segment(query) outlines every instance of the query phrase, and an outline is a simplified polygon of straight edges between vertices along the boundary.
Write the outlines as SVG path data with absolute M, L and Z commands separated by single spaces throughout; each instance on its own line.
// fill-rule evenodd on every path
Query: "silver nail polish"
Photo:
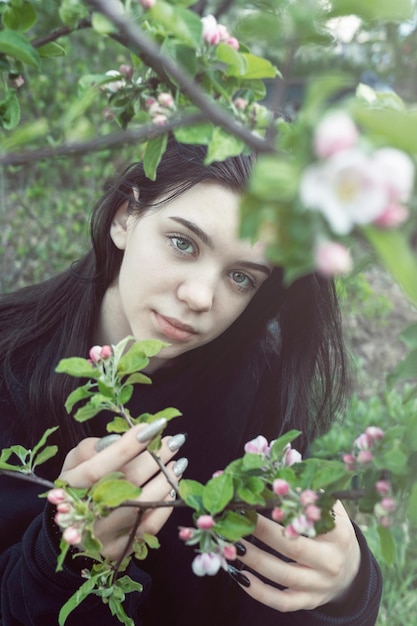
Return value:
M 175 464 L 174 463 L 173 470 L 174 474 L 178 477 L 182 475 L 186 469 L 188 465 L 188 459 L 184 457 L 178 459 Z
M 178 451 L 183 444 L 184 444 L 186 439 L 186 435 L 184 433 L 180 433 L 171 437 L 168 442 L 168 448 L 173 452 Z
M 97 441 L 95 447 L 97 452 L 99 452 L 103 450 L 120 439 L 122 435 L 116 434 L 110 434 L 103 437 Z
M 145 426 L 137 435 L 137 441 L 140 443 L 145 443 L 152 439 L 162 428 L 166 425 L 167 421 L 165 418 L 161 418 Z
M 176 497 L 176 493 L 177 493 L 175 489 L 172 489 L 169 494 L 172 499 L 175 499 Z

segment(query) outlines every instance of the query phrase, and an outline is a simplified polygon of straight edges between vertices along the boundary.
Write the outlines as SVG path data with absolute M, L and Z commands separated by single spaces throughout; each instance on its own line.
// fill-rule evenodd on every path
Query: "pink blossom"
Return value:
M 274 493 L 277 495 L 282 496 L 286 496 L 289 492 L 290 486 L 288 482 L 282 479 L 278 479 L 273 480 L 273 485 L 272 485 Z
M 293 524 L 289 524 L 291 525 L 286 526 L 284 532 L 284 533 L 287 538 L 294 539 L 299 537 L 299 532 L 294 528 Z
M 239 50 L 240 45 L 238 40 L 234 37 L 229 37 L 226 41 L 227 45 L 231 46 L 233 49 L 238 50 Z
M 168 120 L 168 118 L 163 114 L 156 114 L 152 119 L 153 124 L 154 124 L 157 126 L 163 126 L 167 124 Z
M 184 541 L 188 541 L 189 540 L 193 537 L 194 533 L 194 529 L 193 528 L 185 527 L 181 527 L 179 531 L 179 538 Z
M 218 470 L 216 471 L 212 474 L 212 478 L 216 478 L 222 475 L 225 472 L 222 470 Z
M 64 502 L 67 498 L 67 496 L 64 490 L 60 488 L 55 488 L 57 489 L 53 489 L 48 493 L 47 497 L 48 501 L 52 504 L 58 504 Z
M 63 539 L 70 545 L 76 545 L 80 544 L 82 540 L 82 536 L 79 530 L 72 526 L 68 526 L 63 532 Z
M 60 513 L 70 513 L 71 509 L 71 507 L 69 503 L 65 502 L 61 502 L 57 504 L 57 511 Z
M 383 178 L 389 194 L 390 200 L 400 202 L 407 202 L 410 198 L 412 194 L 414 184 L 415 168 L 414 164 L 410 157 L 402 151 L 394 148 L 383 148 L 376 151 L 372 158 L 374 166 L 377 167 Z
M 201 553 L 195 557 L 192 563 L 192 569 L 195 575 L 199 576 L 210 575 L 214 575 L 218 572 L 221 567 L 227 570 L 227 563 L 224 558 L 220 554 L 211 552 L 212 553 Z
M 11 79 L 10 82 L 11 86 L 16 88 L 17 89 L 21 87 L 25 82 L 24 77 L 20 75 L 16 77 Z
M 380 505 L 384 511 L 388 512 L 392 512 L 397 509 L 397 505 L 394 499 L 390 497 L 385 497 L 381 500 Z
M 110 121 L 111 121 L 115 119 L 115 112 L 109 107 L 104 107 L 103 112 L 103 116 L 105 120 Z
M 334 111 L 327 114 L 316 127 L 313 141 L 315 153 L 321 158 L 327 158 L 338 152 L 351 148 L 357 143 L 359 137 L 359 133 L 355 124 L 349 115 L 342 111 Z
M 387 495 L 389 494 L 391 490 L 391 486 L 388 480 L 381 480 L 376 482 L 375 487 L 377 491 L 380 495 Z
M 284 460 L 286 466 L 291 466 L 302 461 L 302 456 L 297 450 L 292 448 L 290 444 L 289 443 L 286 449 Z
M 372 441 L 366 432 L 358 436 L 354 442 L 354 445 L 360 450 L 367 450 L 371 447 L 372 443 Z
M 362 450 L 358 453 L 357 457 L 357 461 L 361 464 L 367 464 L 371 462 L 373 458 L 372 452 L 369 450 Z
M 248 101 L 243 98 L 239 97 L 234 101 L 234 103 L 237 109 L 242 110 L 246 109 L 247 105 L 248 105 Z
M 101 359 L 101 352 L 102 346 L 98 345 L 96 345 L 91 348 L 89 352 L 89 356 L 92 362 L 95 363 L 99 362 Z
M 285 517 L 285 513 L 281 508 L 277 507 L 272 510 L 271 516 L 274 521 L 279 522 L 283 521 L 283 520 Z
M 102 89 L 109 92 L 116 93 L 126 85 L 125 79 L 118 71 L 114 70 L 108 70 L 105 75 L 109 78 L 113 79 L 102 85 Z
M 317 271 L 324 276 L 329 277 L 340 275 L 344 275 L 350 273 L 353 267 L 353 262 L 349 250 L 343 245 L 337 242 L 329 241 L 321 241 L 316 246 L 314 254 L 315 266 Z
M 126 64 L 122 64 L 119 68 L 119 73 L 126 77 L 126 78 L 130 80 L 131 79 L 133 75 L 133 71 L 134 71 L 132 66 Z
M 217 45 L 220 41 L 220 35 L 216 18 L 212 15 L 208 15 L 202 18 L 201 17 L 202 27 L 202 34 L 203 40 L 212 45 Z
M 292 526 L 295 531 L 300 535 L 305 535 L 309 537 L 314 537 L 316 534 L 313 521 L 307 518 L 307 515 L 301 514 L 292 521 Z
M 302 492 L 300 496 L 300 500 L 301 504 L 305 507 L 311 504 L 316 504 L 314 503 L 318 500 L 318 496 L 315 491 L 308 489 L 307 489 Z
M 142 6 L 142 7 L 146 9 L 150 9 L 155 5 L 156 1 L 157 0 L 139 0 L 139 2 Z
M 349 454 L 345 454 L 344 456 L 343 454 L 343 461 L 347 470 L 352 470 L 356 469 L 356 459 L 353 455 Z
M 215 524 L 215 521 L 211 515 L 201 515 L 197 520 L 196 524 L 198 528 L 199 528 L 203 530 L 208 530 L 212 528 Z
M 217 30 L 219 35 L 220 41 L 226 42 L 230 38 L 230 34 L 226 26 L 222 24 L 217 24 Z
M 309 504 L 305 509 L 305 513 L 308 519 L 314 522 L 319 521 L 321 518 L 321 509 L 317 506 L 313 504 Z
M 371 426 L 366 428 L 365 433 L 369 440 L 373 443 L 378 440 L 381 440 L 384 436 L 384 431 L 380 428 L 375 426 Z
M 232 544 L 226 544 L 223 548 L 223 555 L 225 559 L 230 560 L 235 560 L 237 556 L 237 552 L 236 547 Z
M 158 101 L 161 106 L 168 108 L 173 108 L 174 104 L 174 100 L 171 94 L 167 92 L 163 92 L 158 95 Z
M 156 99 L 152 97 L 150 97 L 145 100 L 145 104 L 148 109 L 154 104 L 156 103 Z
M 393 524 L 393 520 L 391 517 L 387 516 L 383 516 L 378 519 L 380 525 L 385 528 L 390 528 Z
M 251 440 L 245 444 L 244 448 L 245 452 L 250 453 L 261 454 L 265 454 L 269 447 L 267 439 L 263 435 L 258 435 L 257 437 Z
M 400 225 L 406 221 L 409 217 L 409 210 L 404 206 L 400 204 L 392 203 L 375 219 L 373 223 L 380 228 L 387 229 L 394 228 Z
M 158 114 L 164 114 L 162 109 L 159 103 L 155 100 L 154 99 L 152 103 L 151 101 L 148 107 L 148 111 L 151 116 L 154 116 Z M 150 98 L 149 101 L 151 100 Z

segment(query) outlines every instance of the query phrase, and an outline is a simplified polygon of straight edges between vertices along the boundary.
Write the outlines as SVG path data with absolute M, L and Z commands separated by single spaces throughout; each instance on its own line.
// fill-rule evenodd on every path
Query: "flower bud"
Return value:
M 318 157 L 323 158 L 327 158 L 340 151 L 348 149 L 352 147 L 357 143 L 359 136 L 356 126 L 350 116 L 342 111 L 335 111 L 327 113 L 316 128 L 314 138 L 314 149 Z
M 266 438 L 262 435 L 258 435 L 257 437 L 251 440 L 245 444 L 244 448 L 245 452 L 249 453 L 262 454 L 267 452 L 268 446 L 268 442 Z
M 395 501 L 393 498 L 389 497 L 385 497 L 381 500 L 380 505 L 384 511 L 388 512 L 392 512 L 396 510 L 397 506 Z
M 279 523 L 280 522 L 285 518 L 285 513 L 281 508 L 277 507 L 272 510 L 271 516 L 274 521 Z
M 212 478 L 216 478 L 220 476 L 224 473 L 224 470 L 219 470 L 215 471 L 212 475 Z
M 174 106 L 174 100 L 171 94 L 167 92 L 163 92 L 158 95 L 158 101 L 160 105 L 166 108 L 173 108 Z
M 246 109 L 246 108 L 248 104 L 247 100 L 244 99 L 244 98 L 238 97 L 234 102 L 235 105 L 237 109 L 242 110 Z
M 310 504 L 306 507 L 305 512 L 308 520 L 315 522 L 320 520 L 321 518 L 321 509 L 317 506 L 313 504 Z
M 157 0 L 139 0 L 139 2 L 144 9 L 150 9 L 155 5 L 156 1 Z
M 199 576 L 210 575 L 215 575 L 223 565 L 228 566 L 224 560 L 219 554 L 215 553 L 202 553 L 195 557 L 192 563 L 192 569 L 195 575 Z
M 167 124 L 168 120 L 168 118 L 163 114 L 156 114 L 152 119 L 153 124 L 157 126 L 163 126 Z
M 226 44 L 232 47 L 233 49 L 238 50 L 239 50 L 240 45 L 238 40 L 234 37 L 230 37 L 226 40 Z
M 273 481 L 273 483 L 272 487 L 275 494 L 279 496 L 285 496 L 289 493 L 290 487 L 289 483 L 287 481 L 278 478 Z
M 408 219 L 409 215 L 409 211 L 404 205 L 392 203 L 374 220 L 373 224 L 380 228 L 386 229 L 395 228 L 403 223 Z
M 133 71 L 134 71 L 132 66 L 126 64 L 122 64 L 119 68 L 119 72 L 128 79 L 130 80 L 131 79 L 133 75 Z
M 291 448 L 291 446 L 289 446 L 286 451 L 285 456 L 285 465 L 287 466 L 291 466 L 302 461 L 302 455 L 295 449 Z
M 311 504 L 315 504 L 318 498 L 318 495 L 313 490 L 307 489 L 302 492 L 300 496 L 300 500 L 301 504 L 305 507 Z
M 72 526 L 68 526 L 64 531 L 62 536 L 64 540 L 70 545 L 76 545 L 80 544 L 82 540 L 82 536 L 78 529 Z
M 66 494 L 64 490 L 60 488 L 55 488 L 57 489 L 53 489 L 48 493 L 47 497 L 48 501 L 52 504 L 58 504 L 64 502 L 67 498 Z
M 352 270 L 353 264 L 349 250 L 343 245 L 337 242 L 331 241 L 321 241 L 316 246 L 314 254 L 315 264 L 316 270 L 324 276 L 330 277 L 334 276 L 347 274 Z
M 373 440 L 369 437 L 367 433 L 365 432 L 358 436 L 354 442 L 355 446 L 360 450 L 368 450 L 372 446 Z
M 373 456 L 370 450 L 362 450 L 358 453 L 357 457 L 357 461 L 361 464 L 367 464 L 371 462 L 373 458 Z
M 103 345 L 101 349 L 100 355 L 102 359 L 107 359 L 111 356 L 113 352 L 111 346 L 107 345 Z
M 181 527 L 179 531 L 179 537 L 182 541 L 186 541 L 190 540 L 193 536 L 194 534 L 194 530 L 193 528 L 185 527 Z
M 60 513 L 66 513 L 64 514 L 70 513 L 71 509 L 71 506 L 66 502 L 61 502 L 57 504 L 57 511 Z
M 199 528 L 203 530 L 208 530 L 212 528 L 215 524 L 215 521 L 211 515 L 201 515 L 197 520 L 196 524 L 198 528 Z
M 369 426 L 371 427 L 367 427 L 365 433 L 368 438 L 372 443 L 377 440 L 381 440 L 384 436 L 384 432 L 381 428 L 374 426 Z
M 377 491 L 380 495 L 387 495 L 389 494 L 391 490 L 391 486 L 388 480 L 380 480 L 376 482 L 375 487 Z
M 345 465 L 345 468 L 349 471 L 356 469 L 356 459 L 353 455 L 349 454 L 345 454 L 344 456 L 343 454 L 343 461 Z
M 293 524 L 291 524 L 286 527 L 285 528 L 284 533 L 287 538 L 292 539 L 299 537 L 299 532 L 294 528 Z
M 235 560 L 237 557 L 237 552 L 236 547 L 232 544 L 228 544 L 223 547 L 223 555 L 225 559 L 230 560 Z
M 202 34 L 203 40 L 212 45 L 217 45 L 220 41 L 220 35 L 216 18 L 212 15 L 208 15 L 202 18 L 201 17 L 202 27 Z
M 102 346 L 98 345 L 96 345 L 91 348 L 89 352 L 89 356 L 92 362 L 94 363 L 98 363 L 101 359 L 101 354 Z

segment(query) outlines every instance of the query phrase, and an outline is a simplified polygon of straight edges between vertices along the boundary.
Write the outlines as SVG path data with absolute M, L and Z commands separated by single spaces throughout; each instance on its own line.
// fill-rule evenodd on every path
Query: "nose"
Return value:
M 213 305 L 215 288 L 213 283 L 214 281 L 208 278 L 205 278 L 200 275 L 182 281 L 178 288 L 177 293 L 178 299 L 186 303 L 191 310 L 198 312 L 207 312 L 211 310 Z

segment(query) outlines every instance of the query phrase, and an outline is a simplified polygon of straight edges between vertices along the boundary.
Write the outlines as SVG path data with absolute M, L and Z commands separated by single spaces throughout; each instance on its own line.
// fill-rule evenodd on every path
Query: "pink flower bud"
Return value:
M 246 108 L 248 104 L 247 100 L 246 100 L 243 98 L 237 98 L 234 102 L 235 105 L 237 109 L 242 110 L 246 109 Z
M 199 576 L 210 575 L 214 575 L 218 572 L 221 567 L 227 568 L 227 564 L 223 557 L 216 553 L 202 553 L 195 557 L 192 563 L 192 569 L 195 575 Z
M 149 106 L 148 110 L 150 115 L 153 116 L 157 115 L 158 114 L 163 114 L 163 112 L 159 103 L 155 100 L 149 105 Z
M 102 359 L 106 359 L 110 357 L 111 356 L 113 352 L 111 346 L 107 345 L 103 345 L 105 346 L 102 346 L 100 354 Z
M 300 496 L 300 500 L 301 504 L 305 507 L 311 504 L 315 504 L 318 498 L 318 495 L 313 490 L 307 489 L 302 492 Z
M 358 436 L 354 442 L 354 445 L 360 450 L 367 450 L 371 447 L 373 442 L 366 432 Z
M 373 426 L 369 426 L 371 427 L 366 428 L 365 434 L 372 443 L 377 440 L 381 440 L 384 436 L 384 432 L 381 428 Z
M 99 362 L 101 359 L 101 354 L 102 346 L 98 345 L 96 345 L 91 348 L 89 352 L 89 356 L 92 362 L 95 363 Z
M 20 75 L 10 80 L 10 84 L 11 86 L 16 88 L 17 89 L 21 87 L 25 82 L 24 77 Z
M 222 470 L 218 470 L 213 473 L 212 478 L 215 478 L 220 476 L 225 472 Z
M 62 536 L 64 540 L 70 545 L 76 545 L 80 544 L 82 540 L 82 536 L 78 529 L 72 526 L 68 526 L 64 531 Z
M 281 508 L 277 507 L 272 510 L 271 516 L 273 520 L 279 523 L 280 522 L 285 518 L 285 513 Z
M 284 533 L 287 538 L 292 539 L 299 537 L 299 534 L 292 524 L 291 524 L 286 527 L 285 528 Z
M 376 482 L 375 487 L 377 491 L 380 495 L 387 495 L 389 494 L 391 490 L 391 486 L 388 480 L 381 480 Z
M 60 513 L 69 513 L 71 510 L 71 506 L 66 502 L 61 502 L 57 504 L 57 511 Z
M 133 75 L 133 71 L 134 71 L 132 66 L 126 64 L 122 64 L 119 68 L 119 72 L 128 79 L 130 80 L 131 79 Z
M 233 49 L 238 50 L 239 50 L 240 44 L 239 46 L 239 41 L 234 37 L 229 37 L 226 41 L 227 45 L 231 46 Z
M 158 101 L 160 105 L 166 108 L 173 108 L 174 104 L 174 100 L 171 94 L 167 92 L 161 92 L 158 97 Z
M 286 496 L 289 492 L 290 486 L 288 482 L 282 479 L 278 479 L 280 478 L 274 480 L 273 485 L 272 485 L 274 493 L 279 496 Z
M 47 497 L 48 501 L 52 504 L 58 504 L 64 502 L 67 498 L 66 494 L 64 490 L 60 488 L 55 488 L 57 489 L 53 489 L 48 493 Z
M 287 466 L 291 466 L 302 461 L 302 455 L 295 449 L 291 448 L 291 446 L 289 446 L 286 451 L 285 456 L 285 465 Z
M 327 114 L 317 126 L 314 137 L 314 145 L 315 153 L 321 158 L 327 158 L 338 152 L 351 148 L 357 143 L 359 136 L 356 126 L 351 118 L 344 111 L 334 111 Z
M 237 552 L 236 547 L 232 544 L 228 544 L 224 546 L 223 551 L 223 555 L 225 559 L 230 560 L 235 560 L 237 557 Z
M 352 270 L 353 264 L 349 250 L 343 245 L 337 242 L 329 241 L 320 241 L 315 248 L 314 257 L 316 270 L 324 276 L 329 277 L 340 275 L 347 274 Z
M 245 452 L 249 453 L 262 454 L 267 452 L 268 446 L 268 442 L 266 438 L 262 435 L 258 435 L 258 436 L 245 444 L 244 448 Z
M 315 536 L 314 523 L 309 519 L 308 519 L 306 515 L 302 514 L 295 518 L 292 522 L 292 526 L 296 533 L 312 537 Z
M 409 211 L 404 205 L 392 203 L 375 219 L 373 223 L 380 228 L 386 229 L 395 228 L 405 222 L 409 217 Z
M 397 505 L 394 499 L 389 497 L 385 497 L 381 500 L 380 505 L 384 511 L 388 512 L 392 512 L 397 509 Z
M 194 533 L 194 529 L 187 527 L 181 527 L 179 531 L 179 538 L 183 541 L 187 541 L 191 539 L 193 537 Z
M 371 462 L 373 458 L 373 456 L 370 450 L 362 450 L 358 453 L 357 457 L 357 461 L 361 464 L 367 464 Z
M 139 0 L 139 2 L 144 9 L 150 9 L 155 5 L 156 1 L 157 0 Z
M 378 520 L 380 525 L 385 528 L 390 528 L 393 524 L 393 520 L 391 517 L 387 516 L 383 516 Z
M 222 24 L 217 24 L 217 30 L 219 37 L 220 41 L 222 41 L 226 42 L 230 38 L 230 34 L 226 26 Z
M 343 461 L 345 465 L 345 468 L 350 471 L 356 469 L 356 459 L 353 455 L 349 454 L 345 454 L 344 456 L 343 454 Z
M 218 30 L 218 26 L 216 18 L 212 15 L 208 15 L 202 18 L 201 17 L 202 27 L 202 34 L 203 40 L 212 45 L 217 45 L 220 41 L 220 35 Z
M 110 121 L 114 120 L 116 116 L 114 111 L 109 107 L 105 107 L 103 110 L 103 116 L 105 120 Z
M 317 506 L 313 504 L 311 504 L 306 507 L 305 512 L 308 519 L 309 520 L 315 522 L 320 520 L 321 518 L 321 509 Z
M 167 124 L 168 120 L 168 118 L 163 114 L 156 114 L 152 119 L 153 124 L 157 126 L 163 126 Z
M 156 103 L 156 102 L 155 98 L 151 97 L 150 97 L 146 99 L 145 104 L 148 109 L 153 105 Z
M 215 521 L 211 515 L 201 515 L 197 520 L 196 524 L 198 528 L 199 528 L 203 530 L 208 530 L 212 528 L 215 524 Z

